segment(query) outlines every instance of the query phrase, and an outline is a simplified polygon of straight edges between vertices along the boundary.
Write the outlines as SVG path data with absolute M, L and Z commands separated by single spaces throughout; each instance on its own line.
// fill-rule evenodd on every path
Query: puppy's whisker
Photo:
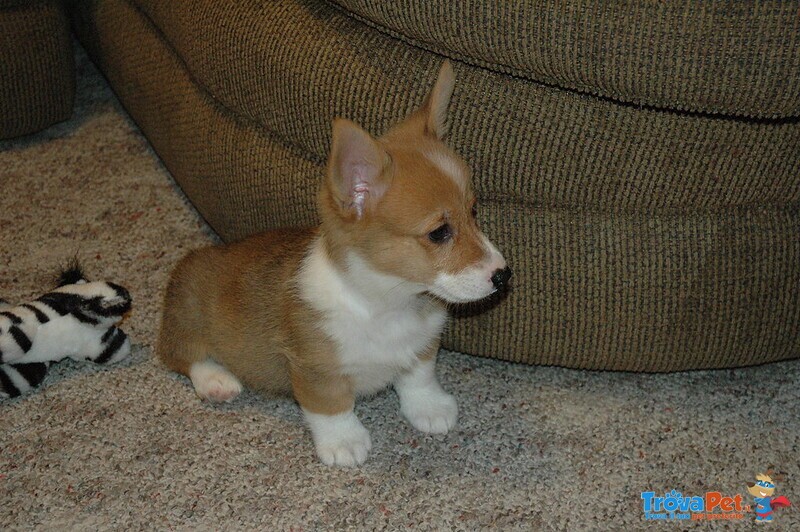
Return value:
M 396 284 L 385 292 L 381 297 L 384 298 L 390 294 L 392 292 L 401 286 L 408 284 L 410 284 L 408 281 L 402 280 Z

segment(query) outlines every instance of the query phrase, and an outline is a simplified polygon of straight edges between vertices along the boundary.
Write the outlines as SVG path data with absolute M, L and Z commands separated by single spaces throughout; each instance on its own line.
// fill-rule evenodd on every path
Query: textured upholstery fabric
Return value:
M 75 72 L 66 16 L 59 1 L 36 1 L 0 0 L 0 138 L 8 138 L 31 133 L 68 118 L 72 111 L 75 87 Z
M 534 205 L 620 210 L 645 209 L 717 209 L 757 203 L 783 204 L 800 201 L 800 130 L 795 123 L 761 123 L 643 110 L 552 88 L 478 68 L 456 64 L 457 85 L 452 112 L 452 145 L 471 162 L 482 198 L 511 199 Z M 178 3 L 149 0 L 135 0 L 146 16 L 156 24 L 165 42 L 177 52 L 195 80 L 228 110 L 261 125 L 317 162 L 324 160 L 330 137 L 330 121 L 337 115 L 353 119 L 377 134 L 408 114 L 420 101 L 432 84 L 442 58 L 410 47 L 343 16 L 324 2 L 242 2 L 235 11 L 212 0 L 194 0 L 189 7 Z
M 564 3 L 545 0 L 406 0 L 398 3 L 379 0 L 335 0 L 348 11 L 377 28 L 425 49 L 528 79 L 627 102 L 664 108 L 760 117 L 788 117 L 800 115 L 800 77 L 800 19 L 797 1 L 716 0 L 712 2 L 692 0 L 572 0 Z
M 472 166 L 485 231 L 505 253 L 515 272 L 514 289 L 506 300 L 479 314 L 463 308 L 443 339 L 449 349 L 523 362 L 601 369 L 661 371 L 754 364 L 797 356 L 800 352 L 800 132 L 797 116 L 759 120 L 637 107 L 502 73 L 484 65 L 455 61 L 457 83 L 451 109 L 451 144 Z M 82 38 L 143 131 L 198 209 L 225 239 L 235 239 L 264 228 L 315 223 L 314 197 L 323 169 L 333 116 L 347 116 L 377 135 L 417 106 L 432 83 L 442 58 L 405 40 L 379 31 L 326 2 L 303 0 L 227 4 L 206 0 L 179 3 L 150 0 L 97 0 L 80 3 L 75 20 Z M 742 100 L 758 105 L 757 91 Z

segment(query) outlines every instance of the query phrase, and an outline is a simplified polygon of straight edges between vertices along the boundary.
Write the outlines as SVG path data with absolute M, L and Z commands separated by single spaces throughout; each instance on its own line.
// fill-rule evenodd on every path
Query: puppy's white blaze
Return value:
M 481 232 L 480 236 L 484 247 L 486 260 L 488 263 L 487 268 L 492 273 L 499 269 L 505 269 L 507 265 L 506 261 L 494 244 Z
M 365 461 L 372 445 L 370 435 L 352 411 L 334 415 L 315 414 L 303 408 L 304 415 L 311 431 L 317 454 L 322 462 L 328 465 L 353 466 L 361 464 Z
M 480 234 L 484 249 L 484 256 L 482 261 L 455 274 L 439 273 L 435 279 L 433 285 L 430 289 L 431 293 L 451 303 L 465 303 L 479 300 L 489 296 L 497 290 L 490 279 L 496 270 L 506 268 L 506 261 L 497 249 L 484 235 Z
M 462 164 L 455 158 L 451 155 L 443 151 L 437 150 L 426 151 L 425 155 L 431 163 L 432 163 L 443 173 L 449 177 L 463 190 L 465 189 L 468 181 L 468 177 Z

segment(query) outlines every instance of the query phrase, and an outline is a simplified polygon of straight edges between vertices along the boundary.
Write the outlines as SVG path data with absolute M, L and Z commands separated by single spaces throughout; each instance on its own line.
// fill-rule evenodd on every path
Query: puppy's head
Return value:
M 319 202 L 323 233 L 333 255 L 342 258 L 354 252 L 373 269 L 399 279 L 452 303 L 462 303 L 481 299 L 504 287 L 510 275 L 505 259 L 479 229 L 476 220 L 478 206 L 471 187 L 469 167 L 442 142 L 447 132 L 446 112 L 454 86 L 453 70 L 449 62 L 444 62 L 435 85 L 419 110 L 377 140 L 354 123 L 340 119 L 334 122 L 332 143 L 326 176 Z

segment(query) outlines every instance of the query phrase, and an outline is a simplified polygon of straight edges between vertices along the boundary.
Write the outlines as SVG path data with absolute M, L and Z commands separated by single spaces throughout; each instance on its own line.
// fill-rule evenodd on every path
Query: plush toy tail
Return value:
M 77 259 L 72 259 L 67 265 L 59 274 L 56 281 L 57 287 L 61 287 L 82 282 L 87 282 L 83 269 Z
M 48 371 L 49 363 L 29 363 L 25 364 L 4 364 L 0 365 L 0 398 L 13 398 L 21 395 L 40 385 L 44 379 Z

